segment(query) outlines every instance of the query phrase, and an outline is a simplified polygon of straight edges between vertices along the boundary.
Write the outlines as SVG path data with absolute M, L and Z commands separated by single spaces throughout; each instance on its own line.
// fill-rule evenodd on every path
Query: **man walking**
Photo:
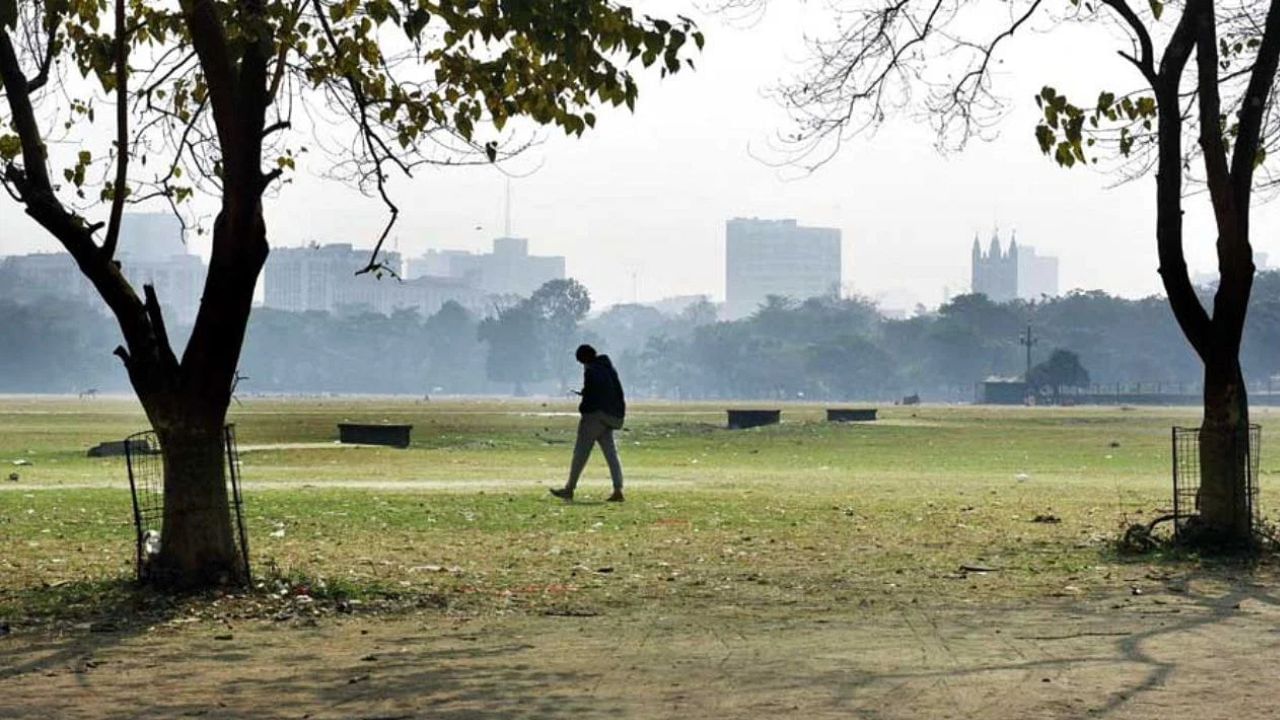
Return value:
M 626 409 L 623 388 L 608 356 L 598 354 L 592 346 L 584 344 L 578 347 L 574 357 L 584 366 L 584 379 L 579 408 L 580 418 L 568 482 L 564 488 L 550 488 L 550 494 L 571 502 L 580 476 L 588 460 L 594 444 L 599 443 L 609 468 L 614 490 L 606 501 L 623 502 L 623 475 L 612 432 L 623 427 Z

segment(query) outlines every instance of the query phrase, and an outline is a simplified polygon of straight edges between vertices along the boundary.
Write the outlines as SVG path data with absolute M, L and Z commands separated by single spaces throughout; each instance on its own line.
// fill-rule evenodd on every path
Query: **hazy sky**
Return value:
M 1040 154 L 1033 138 L 1036 110 L 1032 97 L 1047 83 L 1093 98 L 1101 87 L 1126 90 L 1138 82 L 1132 70 L 1112 52 L 1125 46 L 1101 27 L 1068 27 L 1049 35 L 1026 33 L 1003 52 L 998 90 L 1017 104 L 996 142 L 972 144 L 964 153 L 942 158 L 934 149 L 930 130 L 905 118 L 847 144 L 841 155 L 812 175 L 795 179 L 751 157 L 765 152 L 771 135 L 784 127 L 785 117 L 761 91 L 797 68 L 805 32 L 821 32 L 824 3 L 776 2 L 763 19 L 749 26 L 691 13 L 687 1 L 640 2 L 644 10 L 688 13 L 699 19 L 709 39 L 696 71 L 660 81 L 646 73 L 636 114 L 604 111 L 596 130 L 577 140 L 548 135 L 547 141 L 510 166 L 518 172 L 541 166 L 532 176 L 513 180 L 513 234 L 529 238 L 533 253 L 567 255 L 569 274 L 587 284 L 597 305 L 701 292 L 724 297 L 724 222 L 732 216 L 794 217 L 804 224 L 839 227 L 843 232 L 846 289 L 896 307 L 939 303 L 946 287 L 954 294 L 968 290 L 970 245 L 976 231 L 985 245 L 997 223 L 1005 239 L 1016 228 L 1019 242 L 1060 258 L 1060 288 L 1098 288 L 1131 297 L 1158 292 L 1154 230 L 1154 179 L 1108 190 L 1109 177 L 1092 171 L 1062 171 Z M 403 212 L 395 236 L 399 252 L 413 256 L 429 248 L 485 249 L 502 232 L 505 176 L 491 168 L 429 170 L 392 185 Z M 385 219 L 380 204 L 340 185 L 317 178 L 323 160 L 313 156 L 311 169 L 268 201 L 269 235 L 275 246 L 336 242 L 371 245 Z M 0 252 L 4 254 L 56 249 L 8 198 L 0 198 Z M 1212 230 L 1201 198 L 1189 201 L 1187 254 L 1193 270 L 1212 269 Z M 1280 258 L 1280 210 L 1268 205 L 1255 211 L 1254 248 Z M 193 248 L 207 255 L 207 242 L 195 238 Z

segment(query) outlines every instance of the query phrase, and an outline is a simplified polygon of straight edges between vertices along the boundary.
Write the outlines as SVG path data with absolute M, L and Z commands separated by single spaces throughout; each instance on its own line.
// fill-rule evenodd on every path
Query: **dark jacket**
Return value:
M 584 366 L 584 379 L 579 412 L 584 415 L 601 410 L 609 416 L 619 419 L 625 419 L 626 406 L 623 388 L 608 355 L 598 355 L 593 361 Z

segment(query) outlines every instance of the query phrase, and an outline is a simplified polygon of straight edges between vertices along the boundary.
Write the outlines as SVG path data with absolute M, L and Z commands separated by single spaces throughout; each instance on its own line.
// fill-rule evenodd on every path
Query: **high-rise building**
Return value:
M 184 242 L 182 222 L 174 215 L 167 213 L 129 213 L 122 217 L 117 256 L 123 273 L 137 292 L 146 284 L 152 285 L 169 321 L 184 325 L 193 323 L 198 312 L 207 270 L 200 257 L 190 252 Z
M 972 265 L 971 292 L 984 294 L 994 302 L 1007 302 L 1016 298 L 1034 300 L 1046 295 L 1053 296 L 1058 295 L 1058 261 L 1056 257 L 1038 255 L 1032 246 L 1018 246 L 1016 235 L 1011 237 L 1007 252 L 1001 249 L 998 232 L 993 232 L 988 252 L 983 253 L 978 237 L 974 237 L 971 253 Z
M 121 258 L 132 258 L 140 261 L 153 262 L 161 262 L 170 258 L 190 255 L 184 241 L 182 223 L 177 216 L 170 213 L 127 213 L 122 216 L 117 255 Z
M 425 318 L 435 313 L 447 302 L 454 301 L 475 312 L 483 309 L 486 294 L 456 279 L 427 276 L 406 280 L 389 277 L 376 278 L 368 274 L 356 276 L 356 272 L 368 262 L 369 251 L 355 249 L 350 243 L 296 248 L 278 248 L 273 250 L 264 269 L 264 307 L 295 312 L 316 311 L 335 313 L 352 313 L 369 312 L 389 314 L 397 310 L 413 309 Z M 381 262 L 400 274 L 401 256 L 396 253 L 382 253 Z
M 770 220 L 735 218 L 726 223 L 726 318 L 737 319 L 750 315 L 771 295 L 803 300 L 813 297 L 839 294 L 842 280 L 842 252 L 841 231 L 837 229 L 799 226 L 794 219 Z
M 494 240 L 492 253 L 473 253 L 456 250 L 429 250 L 422 257 L 409 259 L 406 269 L 406 278 L 434 276 L 459 280 L 488 294 L 528 296 L 546 282 L 565 278 L 565 258 L 561 256 L 533 256 L 528 253 L 528 240 L 523 238 L 501 237 Z
M 1037 300 L 1044 296 L 1053 297 L 1059 294 L 1058 276 L 1059 268 L 1058 258 L 1050 256 L 1039 256 L 1033 246 L 1021 246 L 1018 253 L 1018 297 L 1027 300 Z
M 181 222 L 173 214 L 123 214 L 116 258 L 124 275 L 137 292 L 141 294 L 144 283 L 153 285 L 168 322 L 184 325 L 192 323 L 198 311 L 206 270 L 200 257 L 189 252 L 183 241 Z M 65 253 L 41 253 L 5 258 L 0 267 L 0 285 L 5 296 L 22 301 L 30 301 L 49 296 L 85 301 L 105 312 L 106 306 L 98 300 L 96 292 L 80 272 L 71 256 Z

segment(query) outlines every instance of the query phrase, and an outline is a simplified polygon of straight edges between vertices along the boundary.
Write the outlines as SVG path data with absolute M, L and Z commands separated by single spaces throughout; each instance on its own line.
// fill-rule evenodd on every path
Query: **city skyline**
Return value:
M 422 255 L 407 257 L 392 248 L 384 248 L 381 259 L 419 299 L 403 302 L 375 287 L 360 289 L 355 271 L 367 262 L 372 247 L 356 247 L 352 243 L 308 241 L 300 246 L 276 246 L 261 279 L 254 306 L 297 311 L 312 310 L 335 311 L 346 302 L 329 300 L 309 306 L 305 301 L 272 301 L 269 287 L 273 269 L 315 250 L 328 256 L 323 273 L 354 282 L 343 293 L 365 297 L 368 307 L 386 314 L 397 307 L 413 307 L 430 315 L 446 300 L 455 299 L 473 311 L 481 309 L 486 297 L 527 296 L 546 280 L 567 278 L 565 256 L 539 256 L 529 252 L 529 238 L 501 236 L 490 239 L 490 253 L 450 247 L 428 248 Z M 189 247 L 161 236 L 160 227 L 180 233 L 176 219 L 163 213 L 125 213 L 125 228 L 133 228 L 136 234 L 122 236 L 121 258 L 133 283 L 160 282 L 162 300 L 181 322 L 193 320 L 206 267 L 200 259 L 198 280 L 191 272 L 195 258 Z M 967 283 L 963 292 L 987 295 L 992 301 L 1031 300 L 1063 294 L 1057 282 L 1058 257 L 1037 255 L 1035 246 L 1017 242 L 1017 231 L 1010 232 L 1008 252 L 1002 248 L 998 226 L 992 231 L 990 256 L 974 233 Z M 807 239 L 806 234 L 831 234 L 836 248 L 822 258 L 791 258 L 786 261 L 844 267 L 844 243 L 840 229 L 802 226 L 793 218 L 764 219 L 753 217 L 724 220 L 726 292 L 721 296 L 705 291 L 603 303 L 593 300 L 592 315 L 614 306 L 634 303 L 654 307 L 682 307 L 695 299 L 705 299 L 723 307 L 721 319 L 739 319 L 751 314 L 730 298 L 732 264 L 728 251 L 736 228 L 755 227 L 746 234 L 800 232 L 794 239 Z M 68 297 L 97 303 L 98 297 L 74 268 L 71 258 L 59 249 L 6 255 L 0 242 L 0 267 L 7 267 L 11 279 L 43 273 L 65 279 L 73 288 Z M 800 301 L 820 295 L 869 298 L 844 282 L 841 272 L 834 271 L 822 290 L 785 291 L 786 279 L 764 277 L 763 282 L 781 286 L 754 294 L 748 304 L 756 308 L 770 293 Z M 878 303 L 886 317 L 909 317 L 917 307 Z M 36 297 L 44 288 L 9 288 L 9 297 Z M 1196 285 L 1212 285 L 1217 275 L 1201 272 L 1192 274 Z M 1271 270 L 1266 252 L 1257 252 L 1254 259 L 1259 271 Z M 997 264 L 1012 261 L 1018 269 L 1001 280 Z M 423 281 L 446 281 L 443 286 L 428 288 Z M 169 277 L 156 278 L 156 267 L 163 268 Z M 956 294 L 944 291 L 943 304 Z M 182 279 L 172 279 L 179 267 Z M 45 286 L 65 284 L 58 280 Z
M 1114 39 L 1073 24 L 1046 36 L 1032 32 L 1012 38 L 1003 52 L 997 92 L 1016 101 L 991 142 L 974 142 L 961 154 L 939 155 L 931 128 L 906 118 L 883 127 L 874 137 L 852 139 L 844 152 L 810 175 L 771 166 L 771 145 L 786 126 L 785 114 L 761 92 L 796 69 L 805 32 L 821 28 L 826 16 L 821 7 L 771 12 L 747 27 L 695 12 L 709 39 L 696 71 L 663 80 L 643 78 L 636 113 L 601 108 L 597 127 L 578 139 L 546 133 L 531 151 L 502 166 L 428 170 L 411 179 L 392 177 L 389 189 L 403 211 L 387 245 L 410 257 L 438 247 L 482 252 L 506 225 L 506 187 L 510 181 L 512 234 L 533 239 L 542 253 L 567 257 L 566 273 L 584 282 L 599 305 L 704 293 L 724 298 L 723 219 L 737 216 L 800 217 L 810 224 L 840 229 L 845 238 L 843 277 L 850 288 L 891 308 L 938 305 L 947 289 L 968 288 L 967 248 L 959 240 L 998 225 L 1032 238 L 1041 252 L 1061 258 L 1060 290 L 1100 289 L 1129 298 L 1161 293 L 1154 239 L 1154 189 L 1149 178 L 1109 189 L 1115 179 L 1103 172 L 1061 170 L 1038 152 L 1032 132 L 1038 111 L 1032 98 L 1046 82 L 1080 95 L 1096 94 L 1098 77 L 1129 77 L 1133 70 L 1113 54 Z M 341 242 L 370 247 L 387 219 L 381 203 L 343 184 L 322 179 L 331 162 L 315 153 L 299 159 L 299 172 L 265 204 L 272 247 Z M 11 202 L 0 205 L 0 254 L 57 250 L 56 244 Z M 1187 212 L 1187 259 L 1193 273 L 1215 269 L 1212 218 L 1198 203 Z M 1255 250 L 1280 257 L 1280 205 L 1258 206 L 1253 221 Z M 208 237 L 191 234 L 191 249 L 208 259 Z M 681 2 L 655 0 L 654 12 L 680 12 Z M 193 207 L 207 222 L 215 208 L 199 197 Z

